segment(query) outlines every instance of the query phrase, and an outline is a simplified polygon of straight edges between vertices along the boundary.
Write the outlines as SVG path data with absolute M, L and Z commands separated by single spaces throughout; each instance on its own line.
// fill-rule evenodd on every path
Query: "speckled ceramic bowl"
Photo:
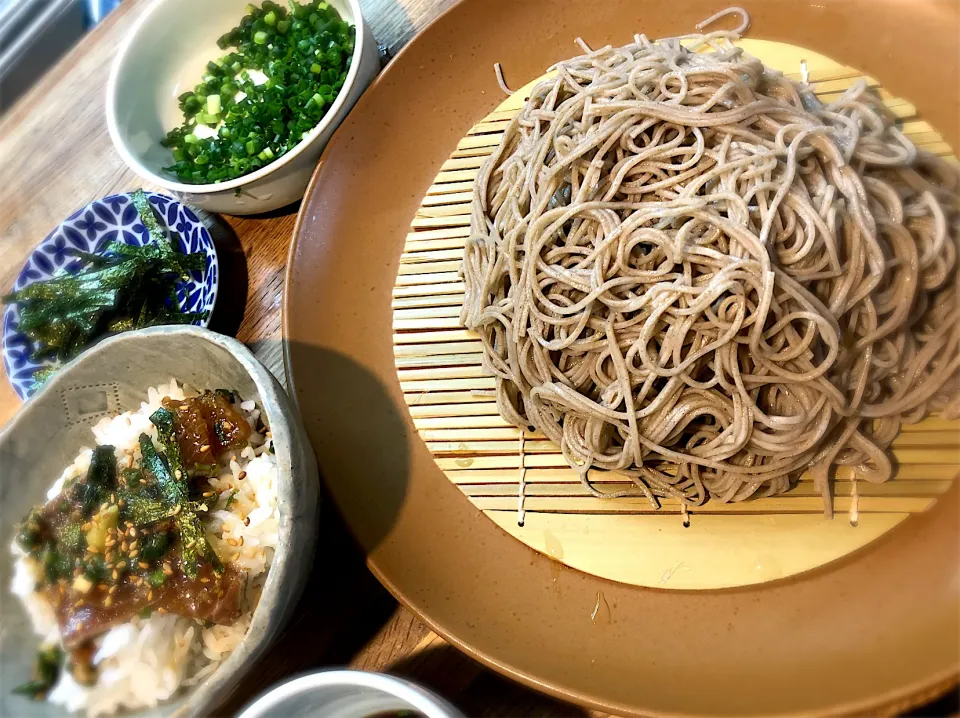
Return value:
M 92 445 L 91 426 L 101 418 L 135 408 L 146 398 L 146 389 L 174 378 L 193 387 L 227 387 L 237 390 L 243 398 L 256 400 L 274 437 L 279 476 L 280 535 L 275 557 L 248 634 L 238 649 L 201 685 L 154 710 L 142 712 L 141 716 L 208 715 L 237 685 L 279 633 L 299 597 L 311 567 L 317 530 L 318 484 L 316 463 L 298 416 L 276 379 L 242 344 L 232 339 L 195 326 L 155 327 L 121 334 L 97 344 L 60 370 L 39 393 L 28 401 L 0 434 L 0 595 L 1 676 L 0 716 L 62 716 L 62 708 L 12 695 L 9 688 L 30 677 L 37 643 L 24 610 L 9 591 L 13 558 L 8 548 L 13 540 L 14 526 L 34 504 L 44 501 L 47 490 L 84 445 Z

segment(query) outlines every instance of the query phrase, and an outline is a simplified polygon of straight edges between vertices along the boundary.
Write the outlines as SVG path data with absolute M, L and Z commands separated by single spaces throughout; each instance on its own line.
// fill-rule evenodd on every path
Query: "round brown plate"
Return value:
M 956 483 L 928 512 L 908 518 L 899 528 L 844 559 L 785 580 L 737 589 L 677 592 L 619 584 L 563 567 L 515 540 L 481 514 L 438 468 L 410 421 L 393 363 L 391 293 L 410 221 L 438 168 L 468 129 L 501 101 L 491 65 L 502 62 L 508 82 L 518 87 L 576 50 L 571 40 L 579 35 L 593 45 L 627 43 L 636 31 L 655 37 L 684 33 L 723 4 L 705 0 L 466 0 L 447 12 L 405 48 L 356 106 L 328 146 L 304 202 L 288 267 L 284 317 L 288 376 L 328 486 L 369 557 L 369 565 L 388 588 L 443 636 L 481 661 L 540 690 L 587 705 L 634 715 L 858 715 L 899 712 L 951 686 L 960 672 L 960 488 Z M 754 22 L 749 36 L 779 40 L 814 49 L 880 79 L 890 92 L 910 100 L 956 151 L 958 144 L 960 6 L 953 0 L 818 0 L 810 2 L 768 0 L 746 3 Z M 594 611 L 601 600 L 610 610 Z

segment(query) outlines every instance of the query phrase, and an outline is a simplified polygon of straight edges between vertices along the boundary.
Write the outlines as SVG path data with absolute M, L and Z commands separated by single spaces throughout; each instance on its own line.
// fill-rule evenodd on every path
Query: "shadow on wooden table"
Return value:
M 397 603 L 367 569 L 363 555 L 328 495 L 322 490 L 319 534 L 313 570 L 289 625 L 261 662 L 256 672 L 247 677 L 242 685 L 222 706 L 217 715 L 235 715 L 245 704 L 276 683 L 302 672 L 346 664 L 382 626 L 396 609 Z
M 248 273 L 245 253 L 237 235 L 231 226 L 220 216 L 204 212 L 200 212 L 202 222 L 210 233 L 216 249 L 219 267 L 219 282 L 216 302 L 210 324 L 210 329 L 229 336 L 235 337 L 245 314 L 248 291 Z
M 234 218 L 242 221 L 251 221 L 275 219 L 290 216 L 296 216 L 300 211 L 302 200 L 297 200 L 289 204 L 279 208 L 265 212 L 245 215 L 238 215 Z

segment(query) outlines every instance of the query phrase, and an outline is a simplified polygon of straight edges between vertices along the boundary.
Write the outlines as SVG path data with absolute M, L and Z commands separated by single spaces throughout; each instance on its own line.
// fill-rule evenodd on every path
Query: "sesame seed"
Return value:
M 117 569 L 122 569 L 126 568 L 127 564 L 126 561 L 120 561 L 117 565 Z
M 115 493 L 111 493 L 110 498 L 110 503 L 116 503 L 116 497 Z
M 227 543 L 232 546 L 236 546 L 239 544 L 236 540 L 232 538 L 227 538 Z
M 121 498 L 118 502 L 118 506 L 122 508 L 126 506 L 126 504 L 125 500 Z
M 152 601 L 153 599 L 153 595 L 154 595 L 152 590 L 151 589 L 148 593 L 148 601 Z
M 87 551 L 93 554 L 98 554 L 99 552 L 98 548 L 94 546 L 87 546 Z
M 210 445 L 204 445 L 200 447 L 200 452 L 203 453 L 207 452 L 211 449 Z
M 239 545 L 242 546 L 243 546 L 244 542 L 244 540 L 243 536 L 240 536 L 238 539 Z
M 100 584 L 96 587 L 101 591 L 107 591 L 109 587 L 105 584 Z
M 138 550 L 134 550 L 130 552 L 130 558 L 132 559 L 136 558 L 139 554 L 139 552 Z
M 140 484 L 145 485 L 147 484 L 147 481 L 145 479 L 141 478 L 139 481 Z
M 245 517 L 243 521 L 245 526 L 249 526 L 250 522 L 250 521 L 249 517 Z
M 128 534 L 131 538 L 136 538 L 137 534 L 137 531 L 135 527 L 130 527 Z
M 121 551 L 126 552 L 129 550 L 129 546 L 126 540 L 122 540 L 120 547 Z
M 106 548 L 110 548 L 116 545 L 116 539 L 107 539 L 105 542 L 105 546 Z
M 208 498 L 214 496 L 216 492 L 208 491 L 202 494 L 203 498 Z
M 242 480 L 246 478 L 247 474 L 247 472 L 245 471 L 241 471 L 238 476 L 238 480 Z
M 179 479 L 177 480 L 182 479 L 182 473 L 180 469 L 176 469 L 174 473 L 176 478 Z
M 118 591 L 119 587 L 120 586 L 115 585 L 111 586 L 108 592 L 110 595 L 114 594 Z
M 142 569 L 146 569 L 149 568 L 149 564 L 145 562 L 141 561 L 142 562 L 138 562 L 138 566 Z
M 108 595 L 103 604 L 105 608 L 106 607 L 110 607 L 112 605 L 113 601 L 113 597 Z
M 117 569 L 114 569 L 111 575 L 114 580 L 116 580 L 119 578 L 119 574 Z

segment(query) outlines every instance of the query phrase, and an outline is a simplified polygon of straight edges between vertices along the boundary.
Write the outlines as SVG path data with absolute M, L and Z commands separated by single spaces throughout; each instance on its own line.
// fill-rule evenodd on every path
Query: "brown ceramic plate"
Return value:
M 685 33 L 725 4 L 718 0 L 466 0 L 448 11 L 406 47 L 361 100 L 329 144 L 303 204 L 286 277 L 284 326 L 288 375 L 331 493 L 368 554 L 370 567 L 392 592 L 443 636 L 484 663 L 536 688 L 585 705 L 636 715 L 827 715 L 893 713 L 932 697 L 957 680 L 960 651 L 960 486 L 954 485 L 934 506 L 848 558 L 785 580 L 740 589 L 680 592 L 626 586 L 564 568 L 505 534 L 444 477 L 413 428 L 396 376 L 391 338 L 391 293 L 410 220 L 438 169 L 467 130 L 501 101 L 491 66 L 500 61 L 515 87 L 541 74 L 548 65 L 573 54 L 577 34 L 591 43 L 627 43 L 636 31 L 653 37 Z M 754 20 L 750 36 L 778 40 L 812 49 L 880 78 L 889 92 L 910 100 L 956 150 L 958 146 L 958 51 L 960 7 L 955 0 L 757 0 L 745 3 Z M 590 620 L 600 593 L 610 607 L 610 621 Z

